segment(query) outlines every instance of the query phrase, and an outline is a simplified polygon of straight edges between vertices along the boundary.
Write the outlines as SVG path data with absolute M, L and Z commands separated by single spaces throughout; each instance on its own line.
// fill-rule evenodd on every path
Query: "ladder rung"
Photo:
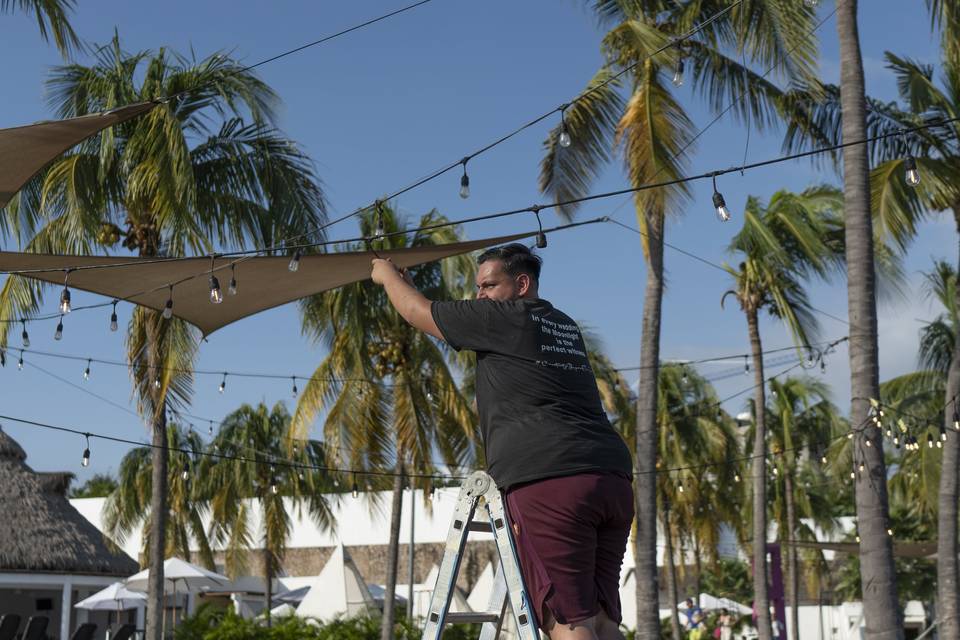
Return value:
M 474 520 L 469 523 L 468 528 L 469 531 L 480 532 L 492 532 L 492 528 L 489 522 L 480 520 Z
M 494 623 L 500 621 L 500 615 L 495 613 L 487 612 L 448 612 L 445 618 L 446 624 L 480 624 L 489 622 Z

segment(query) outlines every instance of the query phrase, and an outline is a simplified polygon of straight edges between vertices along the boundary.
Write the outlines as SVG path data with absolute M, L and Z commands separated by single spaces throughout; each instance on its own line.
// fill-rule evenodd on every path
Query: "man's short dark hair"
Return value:
M 513 243 L 497 247 L 491 248 L 483 252 L 477 259 L 478 264 L 493 260 L 502 261 L 506 273 L 513 277 L 523 273 L 528 275 L 538 283 L 541 270 L 542 260 L 538 255 L 534 254 L 530 248 L 520 243 Z

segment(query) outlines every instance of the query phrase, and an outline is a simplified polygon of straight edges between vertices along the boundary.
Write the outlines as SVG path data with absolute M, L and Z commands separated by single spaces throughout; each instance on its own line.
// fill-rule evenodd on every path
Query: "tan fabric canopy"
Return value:
M 937 542 L 894 542 L 893 547 L 894 556 L 909 558 L 927 558 L 937 554 Z M 783 543 L 801 548 L 809 548 L 851 554 L 860 554 L 860 547 L 859 543 L 837 542 L 794 541 Z
M 4 207 L 23 186 L 28 181 L 49 163 L 76 144 L 110 126 L 121 123 L 142 114 L 156 106 L 156 102 L 146 102 L 121 107 L 104 113 L 57 121 L 46 121 L 19 127 L 0 129 L 0 207 Z
M 371 252 L 349 252 L 302 256 L 298 272 L 288 271 L 289 257 L 253 257 L 238 263 L 235 268 L 239 294 L 232 296 L 227 292 L 231 277 L 230 258 L 218 258 L 215 262 L 216 273 L 224 298 L 221 304 L 210 303 L 210 278 L 211 258 L 170 259 L 64 256 L 24 253 L 0 252 L 0 272 L 42 270 L 24 276 L 59 285 L 64 284 L 64 271 L 69 268 L 82 268 L 69 274 L 69 287 L 131 302 L 157 310 L 164 309 L 170 293 L 167 285 L 173 282 L 174 315 L 196 326 L 206 335 L 244 317 L 315 294 L 369 278 L 372 259 L 376 256 Z M 399 267 L 410 267 L 533 236 L 535 232 L 517 234 L 465 242 L 378 252 L 383 257 L 388 257 Z M 119 264 L 123 266 L 94 269 L 85 267 Z

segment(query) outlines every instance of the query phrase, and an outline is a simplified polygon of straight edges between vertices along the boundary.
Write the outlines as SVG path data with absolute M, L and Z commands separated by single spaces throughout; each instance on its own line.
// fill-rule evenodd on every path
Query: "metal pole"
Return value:
M 415 537 L 414 533 L 415 529 L 415 489 L 411 484 L 410 498 L 411 502 L 410 509 L 410 530 L 409 553 L 408 590 L 407 617 L 408 621 L 412 621 L 413 617 L 414 579 L 415 543 Z

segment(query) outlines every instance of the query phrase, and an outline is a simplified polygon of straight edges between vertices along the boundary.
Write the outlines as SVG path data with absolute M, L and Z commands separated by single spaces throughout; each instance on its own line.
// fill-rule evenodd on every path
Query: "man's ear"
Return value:
M 530 277 L 527 273 L 522 273 L 517 276 L 518 288 L 518 295 L 522 297 L 526 296 L 530 290 L 532 282 Z

